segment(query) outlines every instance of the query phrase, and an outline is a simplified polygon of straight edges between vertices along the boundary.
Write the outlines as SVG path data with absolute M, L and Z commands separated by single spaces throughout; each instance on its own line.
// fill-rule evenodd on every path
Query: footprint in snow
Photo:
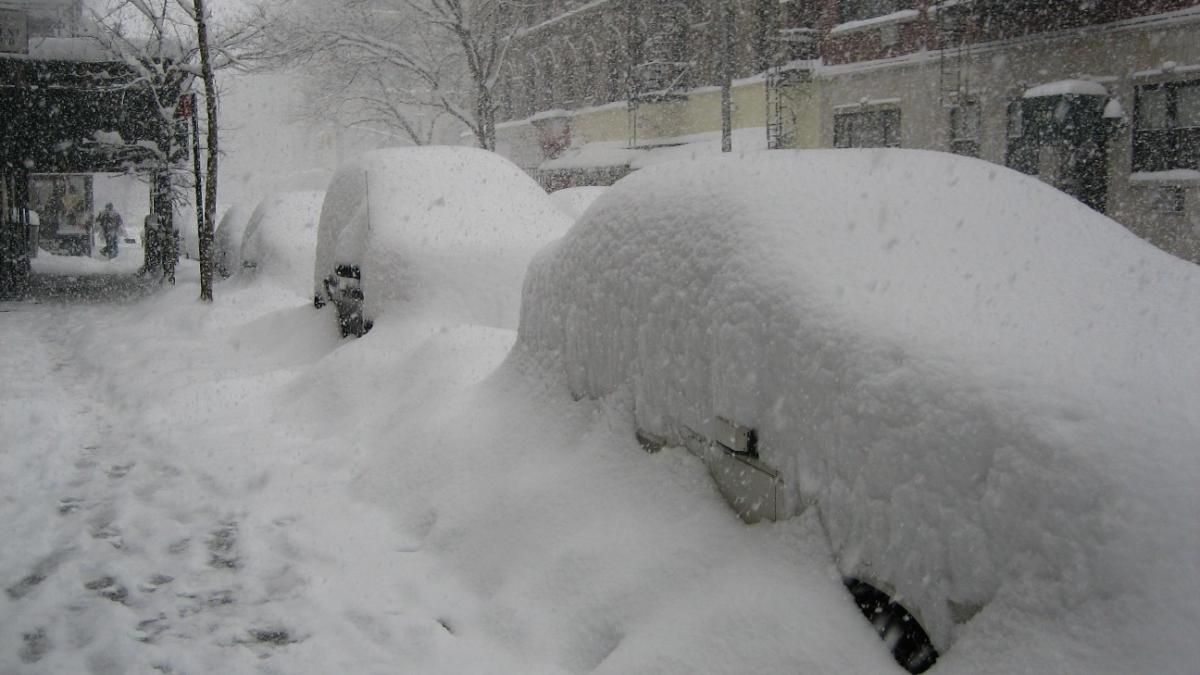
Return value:
M 174 577 L 163 574 L 155 574 L 146 582 L 138 585 L 138 590 L 144 593 L 154 593 L 161 587 L 174 581 Z
M 95 593 L 99 596 L 112 601 L 123 604 L 128 597 L 128 590 L 122 585 L 112 576 L 104 576 L 84 583 L 84 588 Z
M 18 656 L 22 663 L 30 664 L 35 663 L 43 658 L 50 648 L 50 643 L 46 632 L 44 628 L 40 627 L 30 632 L 23 633 L 22 638 L 22 643 L 18 653 Z
M 109 478 L 114 480 L 124 478 L 136 464 L 136 462 L 131 462 L 121 465 L 114 465 L 105 471 Z
M 105 523 L 92 528 L 91 535 L 94 539 L 103 540 L 115 548 L 119 550 L 124 548 L 124 542 L 119 529 L 110 523 Z
M 238 526 L 236 522 L 224 522 L 216 529 L 210 532 L 207 544 L 210 554 L 209 565 L 214 568 L 235 570 L 240 568 L 242 564 L 236 550 L 238 535 Z
M 6 588 L 7 595 L 14 600 L 18 600 L 26 596 L 54 572 L 67 556 L 71 553 L 71 549 L 64 549 L 52 553 L 36 563 L 32 571 L 18 582 Z
M 170 628 L 170 624 L 165 614 L 159 613 L 156 618 L 144 620 L 139 622 L 133 635 L 134 639 L 147 643 L 153 643 L 157 637 Z

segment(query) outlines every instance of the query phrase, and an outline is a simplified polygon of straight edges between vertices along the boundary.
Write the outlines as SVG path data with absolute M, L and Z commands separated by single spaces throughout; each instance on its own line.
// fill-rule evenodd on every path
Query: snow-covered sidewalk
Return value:
M 564 391 L 503 361 L 515 336 L 510 331 L 409 321 L 380 324 L 362 341 L 339 341 L 330 315 L 314 311 L 301 297 L 272 287 L 222 284 L 213 307 L 197 303 L 193 268 L 184 268 L 179 286 L 133 304 L 79 305 L 16 303 L 1 305 L 0 476 L 5 485 L 0 510 L 0 672 L 561 673 L 590 672 L 890 672 L 897 668 L 844 592 L 815 524 L 802 519 L 748 528 L 722 503 L 699 462 L 680 449 L 647 456 L 638 448 L 617 405 L 571 401 Z

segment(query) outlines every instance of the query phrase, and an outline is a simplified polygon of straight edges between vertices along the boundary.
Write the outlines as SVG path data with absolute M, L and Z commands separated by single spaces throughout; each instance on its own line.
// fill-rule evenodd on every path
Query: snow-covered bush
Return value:
M 340 168 L 331 181 L 321 213 L 314 279 L 316 297 L 326 298 L 326 280 L 336 277 L 338 266 L 360 269 L 364 313 L 369 322 L 383 315 L 389 307 L 404 302 L 406 314 L 428 311 L 440 317 L 505 328 L 516 328 L 519 311 L 521 285 L 528 263 L 541 246 L 564 233 L 570 223 L 535 182 L 512 163 L 493 153 L 462 147 L 413 147 L 373 151 Z
M 268 276 L 281 282 L 288 288 L 305 295 L 316 245 L 317 225 L 324 193 L 317 191 L 300 191 L 275 194 L 261 201 L 246 224 L 240 251 L 240 259 L 245 270 L 257 276 Z
M 1200 560 L 1200 268 L 1160 252 L 1104 216 L 1031 177 L 978 160 L 919 150 L 782 151 L 651 167 L 623 179 L 596 202 L 567 235 L 538 255 L 525 284 L 517 357 L 557 368 L 578 397 L 626 396 L 639 430 L 681 446 L 720 435 L 720 417 L 756 430 L 759 465 L 779 472 L 781 517 L 816 508 L 843 576 L 865 579 L 903 598 L 944 651 L 972 624 L 975 634 L 1040 640 L 1028 627 L 1042 620 L 1071 628 L 1110 656 L 1114 672 L 1184 672 L 1178 660 L 1194 653 L 1194 621 L 1200 614 L 1196 561 Z

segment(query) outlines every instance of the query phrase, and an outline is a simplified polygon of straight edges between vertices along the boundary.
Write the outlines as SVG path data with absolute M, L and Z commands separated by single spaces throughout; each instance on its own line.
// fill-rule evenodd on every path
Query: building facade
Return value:
M 164 223 L 172 223 L 171 175 L 187 158 L 185 109 L 176 106 L 173 120 L 163 116 L 164 103 L 173 107 L 179 103 L 185 88 L 184 75 L 171 75 L 152 88 L 137 70 L 101 48 L 82 23 L 84 16 L 82 0 L 0 0 L 0 153 L 0 298 L 21 297 L 28 285 L 32 257 L 36 257 L 42 235 L 60 241 L 62 252 L 86 253 L 91 241 L 92 173 L 142 173 L 152 176 L 152 205 Z
M 700 153 L 720 148 L 722 55 L 732 54 L 734 148 L 741 151 L 780 148 L 885 147 L 921 148 L 972 155 L 1037 176 L 1126 225 L 1138 235 L 1183 258 L 1200 262 L 1200 0 L 735 0 L 730 50 L 722 50 L 723 0 L 671 0 L 653 4 L 628 0 L 558 0 L 531 4 L 525 12 L 500 89 L 499 149 L 550 187 L 608 183 L 683 146 Z

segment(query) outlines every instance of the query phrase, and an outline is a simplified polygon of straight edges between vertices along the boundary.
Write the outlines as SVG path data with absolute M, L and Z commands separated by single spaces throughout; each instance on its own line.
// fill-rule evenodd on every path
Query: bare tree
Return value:
M 294 12 L 288 31 L 284 32 L 280 53 L 313 73 L 325 95 L 312 99 L 318 116 L 337 118 L 348 124 L 388 130 L 415 144 L 429 143 L 441 123 L 448 118 L 458 121 L 473 134 L 479 147 L 495 149 L 495 90 L 515 25 L 509 0 L 310 0 L 301 12 Z
M 146 269 L 161 265 L 164 277 L 174 282 L 174 267 L 179 255 L 173 220 L 173 203 L 183 200 L 188 181 L 179 167 L 186 152 L 186 131 L 180 110 L 188 109 L 191 115 L 198 115 L 189 90 L 196 75 L 203 77 L 206 107 L 206 142 L 208 161 L 203 203 L 196 203 L 198 232 L 201 249 L 201 300 L 212 301 L 212 227 L 217 201 L 218 135 L 218 98 L 213 75 L 216 69 L 249 66 L 265 57 L 260 46 L 270 24 L 265 4 L 247 4 L 247 13 L 220 31 L 216 40 L 209 35 L 209 16 L 200 0 L 111 0 L 99 11 L 94 11 L 95 36 L 115 57 L 136 70 L 138 77 L 130 84 L 151 93 L 165 122 L 148 170 L 153 177 L 152 214 L 146 245 Z M 195 181 L 199 196 L 199 173 L 189 180 Z

